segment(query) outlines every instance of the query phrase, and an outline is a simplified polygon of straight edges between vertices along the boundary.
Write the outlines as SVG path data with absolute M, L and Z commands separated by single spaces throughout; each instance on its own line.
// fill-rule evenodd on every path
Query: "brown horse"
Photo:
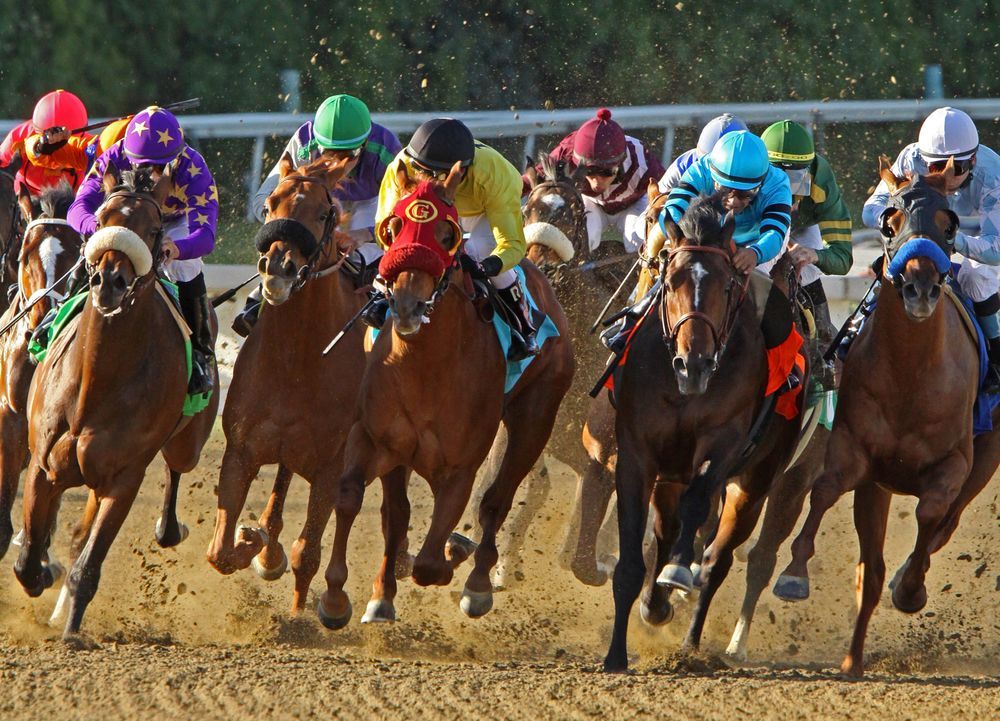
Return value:
M 51 573 L 41 564 L 60 497 L 67 488 L 86 484 L 91 492 L 80 535 L 86 539 L 68 577 L 70 609 L 64 635 L 77 634 L 86 608 L 96 592 L 103 562 L 137 494 L 148 465 L 161 450 L 169 473 L 164 516 L 157 523 L 159 534 L 181 540 L 174 516 L 179 475 L 194 468 L 217 413 L 217 393 L 206 410 L 190 418 L 182 415 L 188 384 L 184 342 L 178 327 L 179 311 L 166 302 L 155 270 L 162 230 L 161 205 L 173 187 L 168 169 L 156 180 L 147 171 L 125 172 L 119 182 L 110 172 L 103 178 L 107 197 L 97 213 L 99 229 L 87 244 L 90 291 L 80 314 L 54 342 L 33 377 L 28 401 L 31 456 L 24 493 L 25 542 L 15 565 L 15 575 L 30 596 L 37 596 L 52 582 Z
M 29 304 L 34 303 L 30 311 L 0 339 L 0 559 L 6 553 L 13 529 L 11 524 L 10 515 L 20 478 L 28 458 L 28 420 L 25 412 L 30 383 L 35 367 L 30 360 L 27 348 L 31 334 L 55 300 L 62 300 L 66 282 L 56 283 L 80 257 L 81 236 L 65 221 L 67 211 L 75 195 L 67 182 L 46 190 L 34 201 L 23 187 L 19 199 L 19 212 L 28 224 L 22 242 L 16 278 L 17 290 L 13 303 L 0 319 L 0 326 L 5 326 Z M 46 296 L 43 291 L 53 288 Z
M 671 566 L 690 567 L 695 532 L 707 520 L 711 494 L 729 478 L 738 473 L 728 486 L 718 529 L 701 562 L 702 588 L 684 646 L 697 648 L 711 601 L 730 569 L 734 549 L 745 541 L 753 530 L 772 480 L 788 461 L 798 432 L 798 422 L 774 414 L 754 453 L 748 459 L 740 460 L 758 410 L 763 406 L 768 370 L 763 339 L 752 301 L 744 299 L 745 283 L 732 266 L 732 215 L 722 221 L 722 205 L 715 196 L 692 202 L 679 228 L 670 220 L 667 225 L 671 248 L 662 272 L 664 289 L 654 309 L 633 334 L 628 357 L 616 380 L 618 458 L 616 472 L 621 557 L 614 571 L 615 623 L 604 669 L 617 672 L 627 668 L 627 628 L 632 605 L 642 589 L 645 571 L 642 543 L 650 497 L 655 510 L 656 559 L 648 574 L 649 591 L 643 599 L 643 615 L 654 623 L 669 619 L 669 588 L 652 583 L 669 558 Z M 681 499 L 672 487 L 678 482 L 688 484 Z M 681 509 L 679 533 L 676 507 Z
M 9 173 L 0 171 L 0 313 L 4 312 L 10 304 L 9 288 L 16 282 L 18 261 L 24 225 L 22 214 L 18 209 L 19 195 L 15 187 L 15 179 Z
M 776 585 L 775 593 L 787 600 L 802 600 L 809 592 L 807 563 L 814 553 L 816 535 L 825 512 L 846 492 L 854 490 L 854 518 L 860 546 L 856 583 L 859 608 L 850 649 L 840 669 L 851 676 L 863 675 L 863 652 L 868 623 L 880 597 L 885 574 L 883 550 L 891 494 L 916 495 L 917 536 L 913 551 L 891 584 L 893 606 L 906 613 L 921 611 L 927 600 L 925 578 L 931 555 L 950 539 L 963 509 L 991 478 L 1000 457 L 1000 433 L 995 429 L 973 441 L 973 405 L 977 393 L 978 361 L 976 345 L 955 302 L 942 299 L 958 218 L 948 207 L 944 191 L 955 173 L 950 160 L 944 170 L 913 181 L 893 176 L 884 158 L 880 174 L 892 193 L 883 221 L 886 278 L 879 292 L 877 306 L 846 358 L 838 408 L 826 456 L 826 468 L 811 491 L 809 516 L 792 546 L 793 558 Z M 915 251 L 904 255 L 905 265 L 895 269 L 889 262 L 910 243 Z
M 361 329 L 356 325 L 328 357 L 321 354 L 326 344 L 358 312 L 365 300 L 340 268 L 350 237 L 336 231 L 341 211 L 331 193 L 343 177 L 348 158 L 335 163 L 324 159 L 296 171 L 287 154 L 280 160 L 280 183 L 266 201 L 267 222 L 258 235 L 259 270 L 263 280 L 263 306 L 259 321 L 238 354 L 222 420 L 227 442 L 220 473 L 218 511 L 214 537 L 208 550 L 208 561 L 224 575 L 251 565 L 268 581 L 282 576 L 288 561 L 279 540 L 285 496 L 293 472 L 310 482 L 307 520 L 292 550 L 291 564 L 295 579 L 292 613 L 304 608 L 309 585 L 320 566 L 320 540 L 333 508 L 336 485 L 342 469 L 343 449 L 365 366 Z M 262 464 L 280 464 L 274 487 L 258 529 L 236 526 L 250 487 Z M 406 470 L 396 470 L 386 481 L 405 486 Z
M 566 319 L 544 275 L 527 260 L 520 264 L 533 296 L 561 333 L 547 341 L 509 393 L 504 394 L 506 366 L 494 328 L 479 315 L 486 310 L 471 302 L 465 273 L 453 263 L 449 269 L 442 256 L 454 258 L 462 240 L 456 213 L 449 209 L 463 172 L 457 162 L 443 183 L 423 183 L 405 199 L 407 219 L 392 215 L 383 223 L 390 241 L 429 222 L 429 231 L 419 231 L 420 240 L 391 245 L 380 268 L 388 284 L 392 317 L 376 340 L 362 386 L 358 417 L 350 431 L 336 509 L 336 532 L 332 557 L 326 572 L 327 588 L 316 608 L 322 622 L 330 628 L 341 628 L 351 617 L 351 603 L 343 588 L 347 575 L 347 544 L 351 526 L 362 505 L 366 485 L 375 477 L 398 466 L 409 466 L 428 481 L 434 497 L 433 518 L 425 541 L 413 564 L 412 576 L 419 585 L 449 584 L 457 558 L 446 558 L 446 542 L 468 503 L 476 472 L 488 454 L 502 420 L 507 430 L 507 444 L 501 466 L 478 511 L 483 534 L 461 599 L 461 609 L 471 617 L 483 616 L 492 606 L 491 568 L 497 561 L 496 533 L 508 512 L 519 483 L 535 463 L 549 438 L 559 403 L 571 383 L 574 366 Z M 386 554 L 366 614 L 366 620 L 393 620 L 396 583 L 386 570 L 406 532 L 410 508 L 403 497 L 392 500 L 394 509 L 385 520 Z M 399 186 L 410 187 L 404 167 L 400 169 Z

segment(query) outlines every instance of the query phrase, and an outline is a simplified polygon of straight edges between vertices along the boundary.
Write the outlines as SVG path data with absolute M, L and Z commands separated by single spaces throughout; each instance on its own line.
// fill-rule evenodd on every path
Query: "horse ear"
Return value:
M 735 217 L 734 212 L 730 211 L 726 213 L 722 227 L 722 235 L 724 240 L 727 244 L 731 243 L 735 228 Z
M 22 183 L 19 188 L 17 201 L 23 218 L 27 222 L 31 222 L 34 218 L 34 209 L 31 200 L 30 194 L 25 185 Z
M 949 209 L 945 209 L 950 221 L 948 227 L 945 231 L 945 238 L 950 243 L 953 241 L 960 227 L 960 220 L 958 215 L 953 211 Z
M 453 203 L 459 185 L 462 179 L 463 171 L 462 165 L 460 161 L 456 161 L 452 167 L 443 185 L 444 198 L 448 203 Z
M 667 234 L 667 236 L 672 246 L 677 246 L 684 239 L 684 235 L 676 222 L 672 219 L 668 211 L 664 218 L 664 224 Z
M 405 193 L 409 192 L 411 183 L 405 163 L 399 162 L 396 169 L 396 182 L 400 192 Z
M 326 158 L 322 158 L 300 170 L 306 175 L 318 178 L 331 191 L 335 188 L 347 173 L 347 166 L 353 159 L 350 155 L 345 155 L 337 160 Z
M 528 157 L 528 163 L 525 170 L 524 175 L 528 183 L 529 187 L 533 189 L 539 183 L 537 169 L 531 163 L 531 159 Z
M 659 189 L 658 182 L 652 178 L 650 178 L 647 187 L 646 193 L 648 202 L 651 203 L 660 195 Z
M 102 181 L 103 190 L 105 194 L 109 194 L 117 184 L 118 180 L 114 172 L 109 169 L 104 174 Z
M 285 151 L 283 154 L 278 163 L 279 175 L 279 180 L 283 180 L 287 176 L 293 172 L 295 168 L 293 160 L 289 152 Z
M 169 168 L 165 168 L 163 172 L 153 185 L 151 195 L 158 205 L 162 207 L 169 196 L 173 186 L 173 178 Z
M 901 180 L 895 176 L 891 169 L 892 164 L 889 158 L 884 155 L 879 155 L 879 175 L 881 179 L 886 185 L 890 193 L 895 193 L 899 186 Z

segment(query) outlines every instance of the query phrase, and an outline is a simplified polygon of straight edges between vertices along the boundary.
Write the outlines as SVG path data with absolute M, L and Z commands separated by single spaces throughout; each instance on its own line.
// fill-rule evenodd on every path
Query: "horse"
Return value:
M 744 452 L 754 421 L 765 402 L 769 371 L 754 304 L 746 294 L 747 284 L 732 266 L 734 218 L 724 214 L 718 195 L 692 202 L 679 227 L 669 219 L 665 224 L 671 245 L 662 270 L 663 288 L 652 309 L 632 335 L 627 362 L 621 366 L 615 382 L 617 459 L 616 470 L 620 556 L 613 578 L 615 609 L 614 629 L 603 669 L 615 672 L 627 669 L 627 628 L 631 609 L 643 586 L 645 571 L 642 544 L 650 498 L 655 511 L 656 556 L 648 575 L 648 590 L 640 604 L 644 620 L 658 624 L 670 619 L 670 587 L 653 583 L 669 559 L 671 567 L 685 569 L 691 565 L 695 532 L 707 520 L 711 494 L 730 478 L 719 525 L 701 563 L 702 590 L 683 646 L 697 649 L 710 603 L 731 567 L 734 549 L 750 536 L 774 476 L 787 464 L 798 433 L 798 422 L 776 413 L 770 416 L 754 451 L 746 458 Z M 683 495 L 677 493 L 676 483 L 687 483 Z M 793 408 L 800 410 L 800 393 Z
M 135 499 L 149 464 L 161 451 L 169 474 L 163 512 L 156 526 L 159 543 L 170 546 L 184 539 L 176 518 L 176 497 L 181 474 L 194 469 L 217 412 L 218 394 L 214 392 L 207 408 L 192 417 L 183 415 L 189 382 L 184 339 L 179 328 L 180 311 L 168 299 L 156 272 L 162 233 L 161 206 L 173 188 L 169 165 L 157 178 L 149 170 L 126 171 L 119 180 L 110 171 L 102 178 L 107 197 L 97 212 L 98 229 L 85 246 L 90 288 L 79 314 L 52 343 L 33 377 L 28 397 L 30 459 L 23 497 L 25 540 L 13 570 L 28 596 L 36 597 L 53 582 L 51 572 L 41 564 L 62 493 L 68 488 L 85 484 L 91 491 L 77 536 L 83 541 L 64 587 L 70 598 L 64 638 L 78 634 L 86 607 L 96 594 L 104 559 Z
M 854 521 L 861 549 L 856 578 L 858 611 L 851 643 L 840 671 L 856 678 L 864 674 L 863 655 L 868 623 L 882 593 L 885 571 L 883 551 L 891 494 L 916 495 L 917 535 L 913 550 L 890 584 L 892 605 L 908 614 L 920 611 L 928 601 L 925 580 L 931 555 L 947 543 L 965 507 L 990 480 L 1000 461 L 1000 434 L 996 429 L 973 438 L 973 406 L 977 396 L 979 365 L 975 337 L 966 326 L 957 304 L 941 298 L 952 293 L 945 285 L 959 219 L 948 207 L 944 191 L 955 174 L 951 159 L 943 170 L 913 180 L 893 176 L 887 158 L 881 158 L 880 175 L 892 193 L 882 220 L 884 276 L 876 307 L 845 359 L 838 408 L 825 458 L 826 468 L 811 490 L 809 515 L 792 546 L 792 560 L 779 578 L 774 593 L 785 600 L 801 600 L 809 597 L 808 562 L 815 552 L 815 538 L 824 514 L 844 493 L 854 490 Z
M 574 365 L 567 321 L 544 275 L 528 260 L 519 264 L 538 306 L 549 316 L 560 334 L 547 340 L 509 392 L 505 394 L 506 365 L 494 327 L 480 316 L 489 309 L 476 306 L 466 273 L 456 264 L 462 237 L 452 203 L 464 172 L 457 162 L 443 181 L 425 181 L 414 189 L 403 166 L 397 172 L 397 183 L 410 192 L 398 206 L 406 217 L 392 214 L 379 225 L 388 249 L 379 268 L 387 284 L 391 315 L 375 342 L 361 389 L 358 414 L 349 434 L 336 506 L 336 527 L 333 551 L 326 573 L 327 589 L 316 606 L 319 619 L 329 628 L 342 628 L 351 616 L 351 601 L 343 589 L 348 571 L 346 556 L 350 529 L 362 505 L 366 485 L 376 476 L 400 465 L 411 468 L 428 481 L 434 497 L 433 517 L 425 540 L 412 565 L 412 577 L 419 586 L 448 584 L 461 557 L 446 557 L 446 542 L 469 501 L 476 472 L 492 446 L 501 420 L 506 427 L 507 441 L 503 459 L 478 511 L 483 534 L 475 553 L 475 565 L 466 582 L 459 607 L 469 617 L 483 616 L 493 604 L 490 570 L 498 558 L 496 534 L 508 512 L 519 484 L 535 463 L 548 441 L 559 405 L 572 380 Z M 367 620 L 394 621 L 395 579 L 386 572 L 396 545 L 405 537 L 410 507 L 404 496 L 385 500 L 393 508 L 383 522 L 386 538 L 385 556 L 365 616 Z M 418 239 L 392 242 L 405 232 Z
M 23 216 L 18 207 L 20 200 L 14 177 L 8 173 L 0 171 L 0 314 L 6 311 L 11 301 L 8 290 L 16 280 L 17 268 L 20 251 L 19 245 L 24 231 L 24 223 Z
M 332 511 L 336 486 L 341 470 L 344 445 L 365 366 L 361 329 L 355 326 L 327 357 L 322 354 L 325 345 L 360 309 L 365 301 L 341 269 L 351 245 L 350 237 L 336 230 L 341 218 L 340 208 L 332 193 L 344 176 L 349 157 L 336 163 L 324 158 L 297 170 L 287 153 L 279 160 L 280 182 L 266 201 L 267 222 L 256 236 L 264 303 L 259 320 L 238 354 L 222 420 L 226 443 L 220 474 L 216 528 L 207 553 L 209 564 L 225 575 L 252 565 L 265 581 L 280 578 L 289 562 L 279 539 L 285 498 L 293 472 L 310 482 L 307 517 L 301 533 L 292 550 L 291 565 L 295 577 L 292 614 L 303 610 L 310 582 L 320 567 L 320 540 Z M 280 464 L 273 490 L 256 529 L 236 525 L 250 486 L 263 464 Z M 383 481 L 405 486 L 407 473 L 399 468 Z M 262 397 L 273 397 L 273 402 L 262 402 Z
M 35 367 L 29 358 L 28 343 L 31 335 L 55 300 L 64 300 L 65 280 L 56 286 L 56 281 L 66 274 L 79 257 L 82 238 L 65 220 L 68 208 L 74 197 L 74 192 L 67 182 L 47 189 L 37 199 L 31 199 L 23 185 L 18 199 L 20 215 L 27 224 L 21 243 L 16 277 L 17 289 L 13 303 L 0 319 L 0 326 L 5 326 L 29 304 L 34 303 L 27 315 L 21 318 L 0 340 L 0 559 L 5 555 L 13 532 L 10 516 L 21 473 L 26 466 L 28 454 L 28 421 L 25 413 L 30 383 Z

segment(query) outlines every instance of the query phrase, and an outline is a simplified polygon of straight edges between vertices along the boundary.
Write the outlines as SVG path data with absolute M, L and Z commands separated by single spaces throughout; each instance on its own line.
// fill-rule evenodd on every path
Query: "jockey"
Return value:
M 519 329 L 512 327 L 512 344 L 508 352 L 508 360 L 516 361 L 538 352 L 530 311 L 525 294 L 513 269 L 524 257 L 526 248 L 520 202 L 522 182 L 518 171 L 496 150 L 473 139 L 471 132 L 460 120 L 449 118 L 437 118 L 423 123 L 416 131 L 408 144 L 391 163 L 382 180 L 376 222 L 390 215 L 405 191 L 398 186 L 397 169 L 404 166 L 409 176 L 418 180 L 445 178 L 456 162 L 462 163 L 463 175 L 454 200 L 463 232 L 468 233 L 463 252 L 479 263 L 482 275 L 489 278 L 501 300 L 518 316 Z M 365 319 L 376 324 L 385 316 L 386 304 Z
M 68 222 L 86 238 L 97 230 L 96 212 L 105 200 L 103 177 L 109 171 L 119 177 L 123 171 L 144 167 L 152 168 L 154 177 L 159 177 L 169 165 L 173 189 L 161 208 L 163 225 L 162 252 L 166 258 L 163 267 L 166 277 L 177 284 L 182 311 L 192 331 L 192 374 L 188 391 L 192 394 L 206 393 L 212 389 L 211 362 L 214 352 L 210 320 L 211 315 L 201 259 L 214 249 L 218 211 L 218 193 L 213 177 L 201 155 L 185 143 L 183 133 L 176 118 L 168 111 L 156 106 L 150 106 L 133 117 L 127 127 L 125 137 L 100 156 L 83 183 L 68 213 Z
M 636 252 L 643 245 L 645 233 L 644 214 L 648 201 L 646 190 L 650 180 L 655 181 L 665 173 L 661 163 L 639 140 L 625 134 L 620 125 L 611 119 L 611 111 L 601 107 L 594 118 L 587 121 L 577 130 L 566 136 L 549 155 L 554 162 L 565 162 L 569 176 L 582 167 L 586 180 L 581 190 L 585 208 L 590 251 L 594 251 L 601 242 L 604 230 L 611 224 L 618 231 L 628 252 Z
M 393 132 L 371 120 L 369 109 L 364 102 L 346 93 L 328 97 L 319 107 L 313 120 L 300 126 L 288 142 L 282 155 L 289 154 L 295 168 L 306 166 L 323 156 L 338 159 L 346 155 L 353 159 L 348 164 L 344 183 L 332 193 L 350 220 L 348 231 L 356 245 L 349 262 L 357 267 L 359 275 L 364 275 L 364 269 L 376 269 L 383 250 L 374 241 L 374 227 L 380 184 L 387 167 L 403 146 Z M 259 285 L 248 297 L 244 309 L 234 320 L 233 329 L 245 338 L 259 315 L 261 297 Z M 262 183 L 252 202 L 253 215 L 263 224 L 266 199 L 278 185 L 280 178 L 280 159 Z
M 36 104 L 30 121 L 25 121 L 12 129 L 0 144 L 0 166 L 7 166 L 14 162 L 14 156 L 20 154 L 21 166 L 16 175 L 16 187 L 24 186 L 33 197 L 46 188 L 55 186 L 65 179 L 74 190 L 78 188 L 99 150 L 95 137 L 86 133 L 70 134 L 88 124 L 88 112 L 81 100 L 73 93 L 63 90 L 55 90 L 43 96 Z
M 719 139 L 726 133 L 748 129 L 744 122 L 729 112 L 718 116 L 705 125 L 700 134 L 696 147 L 689 150 L 677 157 L 659 180 L 658 187 L 660 193 L 668 193 L 678 185 L 683 174 L 694 162 L 710 153 Z
M 824 157 L 816 153 L 812 139 L 805 127 L 789 119 L 770 125 L 762 135 L 772 165 L 784 171 L 788 177 L 792 194 L 792 222 L 788 251 L 799 272 L 801 287 L 811 298 L 819 343 L 810 345 L 816 351 L 828 347 L 836 335 L 820 275 L 846 275 L 853 262 L 851 231 L 851 218 L 831 167 Z M 825 390 L 835 389 L 834 367 L 822 359 L 823 352 L 814 352 L 812 360 L 813 376 Z
M 920 129 L 917 142 L 906 146 L 900 153 L 891 169 L 897 177 L 926 173 L 943 167 L 950 158 L 954 161 L 955 181 L 948 187 L 948 205 L 960 218 L 962 227 L 978 226 L 978 236 L 959 230 L 954 241 L 954 251 L 964 256 L 956 277 L 959 287 L 972 301 L 979 323 L 988 341 L 989 369 L 983 388 L 991 392 L 1000 389 L 1000 319 L 997 314 L 1000 304 L 996 269 L 990 266 L 1000 265 L 1000 156 L 987 146 L 980 145 L 978 131 L 972 119 L 961 110 L 945 107 L 934 110 L 925 120 Z M 878 228 L 889 197 L 888 188 L 883 180 L 864 204 L 862 220 L 867 227 Z

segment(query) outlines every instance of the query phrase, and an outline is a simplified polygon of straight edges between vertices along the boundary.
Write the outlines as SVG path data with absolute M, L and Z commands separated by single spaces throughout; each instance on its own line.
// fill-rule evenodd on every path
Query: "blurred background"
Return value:
M 0 0 L 0 119 L 26 119 L 40 94 L 61 86 L 81 96 L 93 118 L 123 115 L 153 104 L 200 96 L 199 114 L 299 112 L 303 123 L 327 95 L 346 91 L 365 100 L 374 113 L 417 111 L 448 113 L 493 110 L 516 114 L 532 110 L 673 104 L 763 103 L 795 101 L 928 99 L 940 106 L 955 98 L 1000 98 L 1000 60 L 995 31 L 1000 25 L 1000 3 L 965 0 L 939 4 L 901 0 L 799 0 L 668 2 L 641 0 L 590 3 L 561 0 L 399 3 L 395 0 L 356 0 L 352 3 L 185 0 L 151 4 L 82 0 L 43 0 L 26 4 Z M 864 197 L 876 178 L 877 154 L 895 155 L 903 145 L 916 140 L 920 120 L 904 122 L 835 123 L 824 126 L 820 149 L 832 162 L 857 223 Z M 218 181 L 224 210 L 214 262 L 253 262 L 252 227 L 245 219 L 246 188 L 252 181 L 253 138 L 200 139 L 196 141 Z M 488 139 L 518 167 L 523 167 L 523 137 Z M 283 131 L 266 139 L 263 172 L 271 167 L 290 133 Z M 1000 147 L 1000 119 L 977 120 L 983 144 Z M 676 128 L 674 155 L 693 146 L 700 126 Z M 631 128 L 625 130 L 661 150 L 663 130 Z M 562 135 L 538 136 L 536 150 L 548 150 Z M 751 128 L 760 132 L 774 118 Z

